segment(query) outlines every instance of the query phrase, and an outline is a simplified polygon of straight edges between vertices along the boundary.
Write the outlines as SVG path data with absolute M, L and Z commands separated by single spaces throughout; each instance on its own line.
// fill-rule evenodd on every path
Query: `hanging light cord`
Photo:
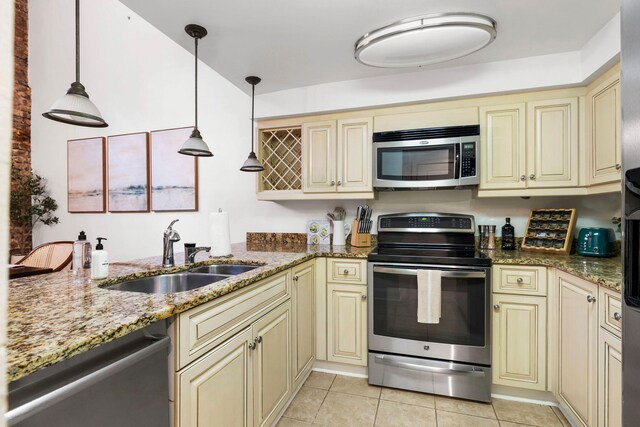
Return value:
M 75 5 L 76 3 L 76 26 L 75 30 L 76 46 L 76 82 L 80 82 L 80 28 L 79 30 L 80 25 L 79 0 L 76 0 Z
M 252 146 L 251 151 L 254 152 L 254 115 L 255 95 L 255 84 L 252 84 L 252 110 L 251 123 L 252 121 L 251 130 L 251 142 Z
M 195 130 L 198 130 L 198 36 L 195 37 Z

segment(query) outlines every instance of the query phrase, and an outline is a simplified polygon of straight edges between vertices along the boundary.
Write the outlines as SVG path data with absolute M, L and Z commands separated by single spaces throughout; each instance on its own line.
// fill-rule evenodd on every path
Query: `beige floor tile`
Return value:
M 285 412 L 283 417 L 309 422 L 313 422 L 327 393 L 326 390 L 319 389 L 303 386 L 293 400 Z
M 403 403 L 427 407 L 431 408 L 435 408 L 435 403 L 434 396 L 430 394 L 387 388 L 382 388 L 380 399 L 383 400 Z
M 473 416 L 459 413 L 449 412 L 438 410 L 437 413 L 437 423 L 438 427 L 499 427 L 498 421 L 494 419 Z
M 435 409 L 384 400 L 380 400 L 376 417 L 375 426 L 378 427 L 437 427 Z
M 335 380 L 334 380 L 330 390 L 336 392 L 337 392 L 374 398 L 380 398 L 381 387 L 369 385 L 367 378 L 358 378 L 342 376 L 336 376 Z
M 533 426 L 525 424 L 521 424 L 504 421 L 499 421 L 500 425 L 500 427 L 536 427 L 534 426 Z
M 373 426 L 375 418 L 378 403 L 377 399 L 360 396 L 346 394 L 329 391 L 316 417 L 315 424 L 320 424 L 335 427 L 345 426 L 350 427 L 369 426 Z
M 436 396 L 435 399 L 436 409 L 444 411 L 476 416 L 486 418 L 496 419 L 495 413 L 491 404 L 476 402 L 465 400 L 440 396 Z
M 306 381 L 304 385 L 308 387 L 318 388 L 320 389 L 329 390 L 336 376 L 335 374 L 331 374 L 313 371 L 312 371 Z
M 497 399 L 493 399 L 493 405 L 498 418 L 500 420 L 542 427 L 557 427 L 562 425 L 558 418 L 549 406 Z
M 567 427 L 571 427 L 571 425 L 567 419 L 558 407 L 552 407 L 552 409 L 561 422 L 563 426 Z
M 313 425 L 311 424 L 303 421 L 282 417 L 279 421 L 277 425 L 277 427 L 305 427 Z

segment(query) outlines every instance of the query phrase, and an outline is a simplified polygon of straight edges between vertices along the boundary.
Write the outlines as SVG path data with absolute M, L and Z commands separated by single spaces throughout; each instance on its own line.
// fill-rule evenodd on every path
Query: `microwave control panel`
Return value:
M 465 142 L 461 144 L 462 148 L 462 152 L 461 157 L 462 161 L 461 168 L 461 177 L 472 177 L 476 176 L 476 142 Z

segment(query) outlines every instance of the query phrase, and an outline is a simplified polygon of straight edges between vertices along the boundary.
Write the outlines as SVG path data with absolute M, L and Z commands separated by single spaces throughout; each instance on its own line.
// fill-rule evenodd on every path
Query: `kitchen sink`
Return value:
M 175 293 L 187 291 L 199 288 L 228 278 L 230 275 L 208 274 L 180 273 L 170 274 L 140 278 L 126 281 L 105 287 L 106 289 L 113 290 L 162 294 Z
M 195 273 L 212 274 L 227 275 L 227 276 L 240 274 L 246 272 L 253 270 L 261 266 L 258 265 L 248 265 L 226 264 L 218 264 L 216 265 L 211 265 L 194 268 L 189 272 Z

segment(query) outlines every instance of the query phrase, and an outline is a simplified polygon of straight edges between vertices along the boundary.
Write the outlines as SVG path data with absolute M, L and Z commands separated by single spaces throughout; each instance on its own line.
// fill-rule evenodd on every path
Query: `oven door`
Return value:
M 368 337 L 370 351 L 405 355 L 490 366 L 491 362 L 489 304 L 490 298 L 490 268 L 483 268 L 424 265 L 394 264 L 389 263 L 381 264 L 370 263 L 368 268 L 369 298 L 368 314 L 369 328 Z M 440 270 L 442 279 L 441 286 L 442 312 L 439 324 L 426 324 L 417 322 L 417 269 Z
M 425 141 L 385 142 L 374 144 L 374 187 L 381 188 L 412 188 L 431 187 L 454 186 L 459 185 L 460 171 L 460 138 L 445 139 Z

